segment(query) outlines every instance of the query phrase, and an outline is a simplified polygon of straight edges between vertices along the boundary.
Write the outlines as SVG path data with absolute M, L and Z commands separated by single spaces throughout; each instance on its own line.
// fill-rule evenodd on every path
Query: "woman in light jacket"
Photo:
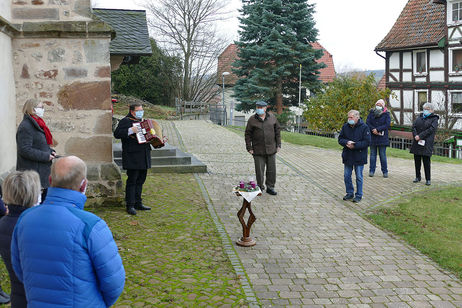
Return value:
M 410 152 L 414 154 L 415 170 L 416 176 L 413 182 L 416 183 L 421 181 L 421 164 L 423 160 L 426 183 L 426 185 L 431 185 L 431 178 L 430 159 L 432 155 L 434 143 L 434 139 L 438 126 L 439 116 L 434 113 L 434 104 L 426 102 L 423 106 L 423 113 L 420 114 L 414 122 L 412 127 L 412 131 L 414 139 L 411 148 Z
M 33 170 L 39 173 L 42 190 L 41 197 L 44 201 L 46 194 L 49 184 L 49 179 L 51 163 L 57 153 L 50 147 L 53 145 L 53 137 L 43 118 L 44 112 L 44 107 L 43 103 L 35 99 L 30 99 L 25 102 L 23 109 L 24 117 L 18 128 L 16 136 L 17 148 L 17 163 L 16 170 Z

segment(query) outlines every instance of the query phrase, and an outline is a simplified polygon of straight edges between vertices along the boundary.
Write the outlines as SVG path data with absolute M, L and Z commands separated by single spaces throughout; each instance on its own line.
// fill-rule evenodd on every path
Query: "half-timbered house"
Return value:
M 382 41 L 375 48 L 376 52 L 386 60 L 386 86 L 393 91 L 389 101 L 393 111 L 393 117 L 396 124 L 401 125 L 411 125 L 416 116 L 422 109 L 422 105 L 427 101 L 436 104 L 436 111 L 441 117 L 440 125 L 451 129 L 462 130 L 462 0 L 409 0 L 392 28 Z

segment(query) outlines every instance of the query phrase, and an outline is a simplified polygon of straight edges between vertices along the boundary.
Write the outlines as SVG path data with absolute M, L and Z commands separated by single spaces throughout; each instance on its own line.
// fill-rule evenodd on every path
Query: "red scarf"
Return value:
M 32 118 L 36 121 L 40 128 L 44 131 L 46 139 L 48 145 L 50 145 L 53 143 L 52 138 L 53 140 L 52 135 L 49 129 L 45 123 L 43 119 L 35 115 L 31 115 Z

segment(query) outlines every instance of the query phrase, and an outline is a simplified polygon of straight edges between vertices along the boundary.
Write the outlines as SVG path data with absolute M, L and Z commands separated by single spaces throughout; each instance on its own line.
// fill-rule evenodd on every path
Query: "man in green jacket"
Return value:
M 265 190 L 264 180 L 265 168 L 266 170 L 266 192 L 271 195 L 277 195 L 277 193 L 274 189 L 276 180 L 276 153 L 281 149 L 280 126 L 275 116 L 267 111 L 267 103 L 263 101 L 256 101 L 256 114 L 250 117 L 247 123 L 245 134 L 246 150 L 253 155 L 255 166 L 257 183 L 261 190 Z

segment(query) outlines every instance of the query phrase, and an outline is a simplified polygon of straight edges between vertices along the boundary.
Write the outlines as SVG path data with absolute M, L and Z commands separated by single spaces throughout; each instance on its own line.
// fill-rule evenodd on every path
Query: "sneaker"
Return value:
M 353 200 L 354 203 L 359 203 L 361 200 L 361 198 L 359 197 L 355 197 Z
M 369 172 L 369 177 L 373 177 L 374 176 L 374 172 Z
M 346 194 L 343 198 L 344 202 L 345 201 L 353 200 L 354 196 L 350 194 Z
M 416 183 L 421 181 L 421 178 L 417 177 L 413 180 L 413 183 Z
M 384 173 L 383 176 L 383 178 L 388 178 L 388 173 Z

